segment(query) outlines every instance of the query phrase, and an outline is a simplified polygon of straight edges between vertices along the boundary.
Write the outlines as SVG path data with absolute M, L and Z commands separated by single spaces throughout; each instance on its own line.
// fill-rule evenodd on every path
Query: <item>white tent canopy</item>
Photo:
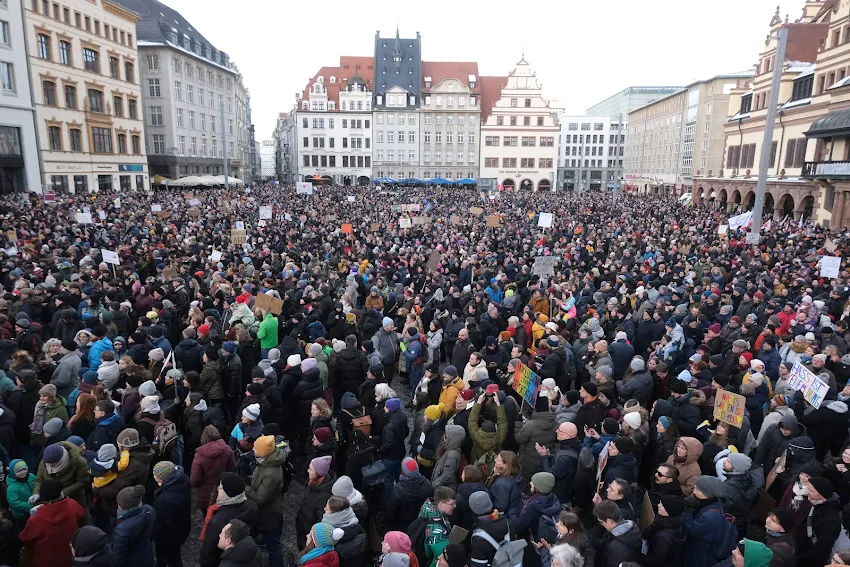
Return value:
M 168 182 L 168 186 L 177 187 L 206 186 L 216 186 L 225 184 L 225 178 L 223 175 L 215 176 L 206 175 L 204 176 L 189 176 Z M 233 177 L 228 177 L 228 180 L 231 185 L 241 185 L 245 183 L 241 180 Z

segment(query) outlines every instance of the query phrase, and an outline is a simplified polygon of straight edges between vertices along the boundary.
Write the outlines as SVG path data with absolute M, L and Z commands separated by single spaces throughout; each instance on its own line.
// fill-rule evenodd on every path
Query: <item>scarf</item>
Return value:
M 300 558 L 298 564 L 302 565 L 313 559 L 322 555 L 329 552 L 333 551 L 334 547 L 317 547 L 312 550 Z
M 202 528 L 199 539 L 203 542 L 205 539 L 205 532 L 210 521 L 215 512 L 221 507 L 217 504 L 214 504 L 208 507 Z
M 807 490 L 799 481 L 794 483 L 792 490 L 794 495 L 791 502 L 791 506 L 794 511 L 798 511 L 801 505 L 807 498 Z
M 127 510 L 119 509 L 117 511 L 117 519 L 120 520 L 124 517 L 131 512 L 132 512 L 141 507 L 141 504 L 139 504 Z
M 67 450 L 64 450 L 59 462 L 54 464 L 49 464 L 45 463 L 45 466 L 49 474 L 56 474 L 64 470 L 68 465 L 70 461 L 70 456 Z
M 237 504 L 247 501 L 247 498 L 244 492 L 232 497 L 226 496 L 216 501 L 216 505 L 220 507 Z
M 785 534 L 784 532 L 778 532 L 770 530 L 766 530 L 766 534 L 773 537 L 777 538 L 781 538 L 786 535 Z
M 358 519 L 353 510 L 349 507 L 338 512 L 330 513 L 326 513 L 323 515 L 322 522 L 327 523 L 337 528 L 342 528 L 353 525 L 358 523 Z
M 30 427 L 31 433 L 36 436 L 43 434 L 43 429 L 45 413 L 47 406 L 41 402 L 38 402 L 35 408 L 33 421 Z

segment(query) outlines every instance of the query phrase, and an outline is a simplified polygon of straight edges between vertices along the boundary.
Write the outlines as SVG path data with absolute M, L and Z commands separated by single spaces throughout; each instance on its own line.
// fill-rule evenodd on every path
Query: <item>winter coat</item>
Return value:
M 106 416 L 96 419 L 94 429 L 88 437 L 86 441 L 86 448 L 96 453 L 104 444 L 116 444 L 117 437 L 126 426 L 124 420 L 117 411 L 110 416 Z
M 63 355 L 53 372 L 50 383 L 56 386 L 58 395 L 66 399 L 71 392 L 80 385 L 80 381 L 78 373 L 83 364 L 78 353 L 75 351 Z
M 820 567 L 828 563 L 831 558 L 831 549 L 841 530 L 841 513 L 839 509 L 839 499 L 837 495 L 833 494 L 824 502 L 813 507 L 810 513 L 797 531 L 798 535 L 797 546 L 797 567 Z M 811 529 L 811 536 L 807 533 Z
M 469 542 L 470 544 L 470 552 L 469 565 L 490 565 L 497 551 L 488 541 L 474 534 L 479 530 L 486 533 L 497 542 L 501 542 L 510 532 L 509 522 L 506 516 L 501 514 L 494 518 L 490 515 L 478 516 L 475 520 Z
M 244 391 L 242 387 L 242 378 L 243 369 L 242 360 L 239 355 L 235 353 L 219 359 L 222 368 L 220 377 L 225 396 L 236 397 L 240 397 Z
M 313 400 L 322 397 L 323 388 L 320 379 L 319 373 L 317 369 L 312 369 L 302 373 L 301 380 L 295 387 L 292 392 L 292 396 L 296 401 L 296 416 L 300 427 L 304 427 L 309 421 L 311 413 L 311 408 Z
M 520 537 L 525 537 L 530 533 L 532 537 L 536 542 L 537 538 L 540 517 L 545 515 L 556 517 L 561 513 L 561 504 L 553 493 L 547 494 L 535 493 L 525 503 L 520 511 L 512 510 L 510 517 L 511 532 Z
M 258 463 L 252 475 L 250 486 L 245 489 L 246 496 L 258 504 L 260 515 L 259 530 L 264 531 L 280 530 L 283 522 L 282 509 L 283 465 L 286 459 L 282 450 L 276 447 L 270 456 Z
M 200 388 L 205 400 L 209 401 L 222 400 L 226 398 L 221 379 L 221 362 L 218 360 L 213 361 L 211 360 L 203 365 L 203 368 L 200 373 Z
M 584 427 L 593 428 L 599 431 L 604 417 L 605 408 L 598 399 L 595 399 L 583 405 L 577 411 L 575 420 L 573 422 L 576 426 L 579 438 L 584 440 Z
M 618 567 L 623 563 L 641 560 L 641 548 L 642 542 L 640 529 L 636 523 L 630 520 L 625 520 L 615 526 L 611 531 L 606 533 L 596 550 L 596 565 L 600 567 Z
M 246 523 L 250 527 L 256 526 L 259 518 L 259 514 L 257 504 L 249 499 L 239 503 L 220 506 L 215 510 L 206 525 L 199 555 L 199 563 L 201 567 L 215 567 L 219 565 L 219 559 L 223 554 L 217 547 L 219 536 L 223 528 L 233 519 L 238 519 Z
M 340 567 L 340 561 L 338 553 L 333 550 L 331 550 L 309 560 L 302 564 L 303 567 Z
M 182 369 L 184 373 L 191 371 L 202 372 L 204 349 L 195 339 L 189 338 L 184 338 L 174 347 L 174 358 L 178 367 Z
M 557 447 L 550 455 L 541 457 L 542 471 L 551 473 L 555 478 L 555 485 L 553 492 L 563 504 L 572 501 L 571 486 L 577 470 L 581 445 L 577 438 L 557 442 Z
M 521 429 L 515 433 L 515 438 L 520 447 L 518 457 L 523 476 L 528 482 L 532 475 L 543 470 L 540 457 L 536 449 L 536 443 L 551 450 L 555 448 L 556 440 L 554 412 L 550 411 L 534 411 L 530 420 L 523 424 Z
M 466 431 L 461 427 L 457 425 L 448 425 L 446 428 L 444 446 L 444 453 L 440 456 L 435 464 L 432 472 L 431 481 L 434 488 L 445 486 L 450 488 L 455 492 L 457 488 L 457 479 L 461 462 L 461 455 L 460 448 L 466 436 Z
M 104 389 L 111 392 L 115 388 L 118 383 L 120 375 L 120 369 L 116 361 L 103 361 L 99 366 L 97 373 L 97 382 L 104 387 Z
M 257 338 L 260 339 L 260 345 L 261 349 L 268 349 L 275 348 L 278 343 L 278 329 L 279 325 L 278 320 L 271 312 L 267 312 L 259 326 L 257 334 Z
M 472 457 L 473 464 L 480 457 L 489 452 L 496 454 L 500 452 L 507 433 L 507 418 L 505 412 L 505 408 L 501 405 L 496 407 L 497 422 L 495 432 L 484 432 L 479 425 L 479 418 L 481 410 L 481 405 L 475 402 L 470 413 L 468 424 L 469 435 L 473 442 Z
M 320 522 L 324 514 L 324 509 L 328 499 L 333 495 L 331 491 L 333 483 L 337 480 L 337 476 L 333 471 L 329 471 L 327 475 L 316 485 L 307 486 L 308 493 L 304 497 L 298 509 L 295 522 L 296 530 L 296 542 L 300 548 L 306 540 L 306 536 L 314 524 Z
M 787 533 L 780 536 L 774 536 L 767 534 L 765 540 L 765 545 L 770 549 L 773 554 L 773 560 L 770 562 L 769 567 L 796 567 L 796 544 L 792 535 Z
M 650 403 L 654 386 L 654 382 L 649 369 L 634 373 L 627 381 L 620 380 L 616 381 L 616 387 L 617 393 L 621 400 L 637 399 L 644 408 L 650 407 Z
M 344 348 L 336 358 L 335 376 L 341 393 L 349 392 L 356 393 L 361 385 L 366 379 L 366 374 L 368 370 L 368 361 L 366 355 L 360 350 L 356 348 Z
M 682 523 L 686 530 L 687 540 L 683 550 L 684 565 L 696 567 L 710 567 L 729 557 L 719 556 L 718 545 L 722 539 L 727 521 L 720 501 L 716 498 L 698 502 L 700 506 L 694 511 L 686 509 L 682 517 Z
M 64 469 L 54 474 L 48 473 L 44 461 L 39 462 L 34 489 L 34 494 L 39 494 L 42 483 L 48 479 L 59 481 L 62 485 L 64 495 L 77 501 L 80 505 L 84 505 L 86 489 L 89 485 L 88 465 L 77 446 L 67 441 L 58 442 L 69 454 L 69 462 Z
M 724 483 L 724 494 L 721 500 L 723 505 L 724 511 L 735 516 L 737 524 L 740 526 L 746 525 L 747 517 L 758 496 L 758 487 L 755 483 L 753 477 L 749 472 L 735 473 L 723 472 L 726 476 Z
M 160 487 L 155 490 L 152 505 L 156 513 L 156 521 L 154 525 L 153 538 L 158 548 L 178 548 L 187 540 L 191 527 L 190 485 L 189 479 L 185 474 L 182 467 L 176 466 L 172 476 L 165 481 Z
M 81 504 L 69 497 L 64 497 L 57 501 L 42 504 L 29 519 L 25 527 L 19 536 L 22 546 L 27 549 L 30 557 L 29 567 L 70 567 L 72 563 L 72 554 L 70 548 L 70 543 L 74 534 L 84 523 L 86 513 Z
M 616 479 L 623 479 L 630 483 L 637 481 L 637 461 L 633 453 L 627 453 L 614 456 L 609 456 L 602 475 L 603 486 L 607 487 L 610 483 Z
M 786 450 L 791 439 L 807 435 L 807 430 L 805 426 L 799 425 L 797 431 L 788 436 L 782 435 L 778 423 L 767 428 L 758 444 L 757 450 L 753 460 L 754 463 L 762 465 L 766 476 L 773 467 L 777 458 Z
M 444 384 L 440 394 L 439 405 L 441 412 L 445 415 L 453 415 L 455 412 L 455 402 L 460 393 L 465 387 L 462 377 L 458 376 L 450 381 L 448 384 Z
M 219 567 L 260 567 L 262 556 L 254 540 L 251 536 L 247 536 L 232 547 L 222 552 Z
M 372 338 L 372 342 L 376 351 L 380 354 L 382 364 L 386 366 L 394 363 L 398 360 L 400 351 L 398 334 L 394 331 L 387 331 L 381 328 L 375 334 Z
M 488 488 L 494 508 L 511 517 L 520 512 L 523 504 L 522 497 L 523 487 L 525 483 L 522 476 L 518 474 L 513 476 L 492 476 L 488 481 Z
M 137 485 L 146 485 L 150 483 L 151 463 L 153 456 L 153 451 L 148 443 L 143 440 L 140 445 L 129 450 L 129 462 L 126 468 L 118 473 L 118 477 L 110 483 L 103 486 L 93 488 L 93 500 L 98 508 L 106 514 L 115 514 L 117 507 L 117 494 L 124 488 Z
M 848 406 L 845 402 L 837 400 L 824 400 L 821 406 L 808 413 L 801 410 L 795 409 L 795 414 L 800 424 L 804 425 L 808 431 L 808 436 L 814 441 L 816 458 L 820 461 L 830 452 L 838 455 L 847 438 L 848 434 L 848 423 L 850 419 L 850 412 L 848 412 Z
M 609 347 L 608 351 L 613 365 L 613 371 L 612 375 L 614 379 L 618 379 L 622 377 L 635 354 L 634 348 L 626 340 L 622 339 L 612 343 Z
M 701 475 L 701 471 L 699 465 L 699 459 L 703 451 L 703 445 L 696 439 L 692 437 L 681 437 L 678 441 L 685 444 L 687 451 L 687 456 L 685 462 L 676 462 L 676 448 L 667 460 L 667 464 L 674 465 L 679 472 L 679 482 L 682 488 L 683 493 L 686 497 L 693 492 L 696 480 Z
M 411 477 L 404 478 L 395 484 L 392 491 L 384 504 L 383 508 L 387 524 L 401 531 L 407 531 L 411 522 L 416 519 L 422 505 L 427 499 L 432 497 L 434 490 L 431 482 L 420 474 L 416 474 Z
M 641 558 L 641 563 L 647 567 L 682 567 L 683 548 L 687 539 L 686 533 L 682 525 L 682 517 L 667 517 L 656 515 L 652 524 L 643 532 L 642 537 L 647 543 L 647 553 Z
M 389 414 L 386 424 L 381 432 L 381 439 L 379 449 L 379 453 L 382 458 L 399 461 L 403 459 L 406 453 L 405 448 L 405 441 L 409 433 L 409 429 L 406 415 L 401 409 Z
M 33 506 L 27 500 L 33 493 L 36 477 L 33 473 L 29 473 L 26 479 L 20 480 L 10 474 L 7 478 L 6 498 L 13 517 L 20 520 L 28 517 Z M 14 461 L 10 464 L 10 468 L 14 466 Z
M 157 514 L 150 505 L 142 505 L 128 511 L 123 517 L 119 518 L 112 536 L 112 549 L 114 565 L 119 565 L 123 567 L 154 567 L 154 555 L 152 543 L 152 537 L 157 525 Z
M 101 363 L 101 353 L 105 351 L 115 351 L 111 340 L 107 337 L 104 338 L 93 343 L 88 353 L 89 370 L 93 371 L 97 371 Z

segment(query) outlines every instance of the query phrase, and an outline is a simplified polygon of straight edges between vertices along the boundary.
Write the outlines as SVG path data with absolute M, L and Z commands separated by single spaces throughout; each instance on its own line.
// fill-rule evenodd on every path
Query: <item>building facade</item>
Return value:
M 275 147 L 275 173 L 277 180 L 283 183 L 293 184 L 296 180 L 295 177 L 297 170 L 297 145 L 295 137 L 297 134 L 297 129 L 295 125 L 295 111 L 288 113 L 279 113 L 274 133 Z
M 401 39 L 397 30 L 395 38 L 381 38 L 380 33 L 376 31 L 374 60 L 373 115 L 375 140 L 372 158 L 374 177 L 389 177 L 397 179 L 416 178 L 420 165 L 419 119 L 418 112 L 421 103 L 422 83 L 421 37 L 418 31 L 412 39 Z
M 481 89 L 478 77 L 478 64 L 471 62 L 422 62 L 423 79 L 422 90 L 423 98 L 420 109 L 420 151 L 421 166 L 414 177 L 425 179 L 438 178 L 453 179 L 476 178 L 479 172 L 480 116 Z
M 557 187 L 570 191 L 599 191 L 604 188 L 613 189 L 619 185 L 618 173 L 622 168 L 624 145 L 624 134 L 620 134 L 616 122 L 612 124 L 608 116 L 596 117 L 559 115 L 560 131 L 558 138 L 558 180 Z
M 152 174 L 173 179 L 189 175 L 222 175 L 225 171 L 224 155 L 226 151 L 230 176 L 243 178 L 250 154 L 246 99 L 247 93 L 242 83 L 240 73 L 227 54 L 214 46 L 177 12 L 156 0 L 117 0 L 141 16 L 137 25 L 146 137 L 148 146 L 148 160 Z
M 149 184 L 141 109 L 141 95 L 138 77 L 135 21 L 138 15 L 107 0 L 69 0 L 62 3 L 30 0 L 26 3 L 27 37 L 29 48 L 29 62 L 36 108 L 36 122 L 46 185 L 57 193 L 100 191 L 116 192 L 147 188 Z
M 0 194 L 6 194 L 27 191 L 42 192 L 38 144 L 35 127 L 36 121 L 30 86 L 25 38 L 24 12 L 20 1 L 0 2 Z
M 276 141 L 272 139 L 259 142 L 258 156 L 261 163 L 259 172 L 256 177 L 258 181 L 263 182 L 277 178 L 276 161 Z
M 480 172 L 480 178 L 494 178 L 506 189 L 551 190 L 556 182 L 559 125 L 557 114 L 543 97 L 541 88 L 534 71 L 523 57 L 506 78 L 492 78 L 483 82 L 484 97 L 489 108 L 482 108 Z

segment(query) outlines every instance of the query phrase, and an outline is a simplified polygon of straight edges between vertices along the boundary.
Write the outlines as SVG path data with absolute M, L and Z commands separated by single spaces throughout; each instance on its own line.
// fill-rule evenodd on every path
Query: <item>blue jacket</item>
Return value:
M 108 337 L 104 337 L 104 338 L 92 344 L 88 354 L 89 369 L 96 372 L 101 363 L 101 353 L 107 351 L 115 351 L 112 342 Z
M 492 285 L 490 285 L 485 290 L 487 294 L 491 301 L 498 304 L 502 303 L 504 296 L 504 292 L 498 287 L 494 289 Z
M 172 350 L 172 346 L 169 340 L 164 336 L 162 336 L 157 339 L 153 341 L 154 347 L 162 349 L 164 354 L 164 357 L 167 358 Z
M 612 441 L 617 436 L 614 434 L 601 434 L 599 440 L 594 442 L 593 438 L 589 436 L 585 436 L 582 447 L 589 448 L 594 457 L 598 457 L 607 442 Z
M 522 489 L 524 481 L 522 475 L 510 476 L 512 477 L 496 476 L 489 488 L 488 486 L 494 508 L 509 516 L 512 514 L 518 514 L 522 508 Z
M 687 542 L 683 549 L 683 564 L 695 567 L 709 567 L 727 558 L 716 556 L 720 552 L 716 551 L 725 531 L 726 518 L 721 504 L 718 499 L 713 500 L 695 512 L 686 509 L 682 517 L 682 521 L 687 537 Z
M 770 378 L 772 383 L 775 384 L 779 378 L 779 367 L 781 363 L 781 357 L 775 348 L 769 351 L 765 351 L 762 347 L 759 352 L 757 358 L 763 362 L 765 366 L 765 374 Z
M 416 364 L 416 360 L 422 356 L 422 345 L 418 331 L 409 341 L 405 343 L 406 348 L 403 353 L 406 360 L 406 371 L 410 374 L 422 370 L 422 364 Z
M 154 555 L 152 543 L 152 538 L 156 520 L 156 512 L 150 505 L 142 505 L 127 512 L 124 517 L 119 519 L 113 534 L 112 548 L 114 560 L 114 565 L 120 565 L 124 567 L 154 567 Z
M 537 537 L 538 522 L 541 516 L 552 516 L 557 518 L 561 511 L 561 504 L 554 494 L 541 494 L 537 493 L 531 497 L 519 513 L 513 513 L 510 518 L 511 532 L 525 538 L 526 530 L 530 530 L 532 536 L 536 541 Z
M 120 413 L 116 412 L 109 416 L 105 416 L 95 421 L 94 428 L 86 441 L 86 448 L 96 453 L 105 445 L 114 444 L 118 438 L 118 434 L 122 432 L 126 426 Z

